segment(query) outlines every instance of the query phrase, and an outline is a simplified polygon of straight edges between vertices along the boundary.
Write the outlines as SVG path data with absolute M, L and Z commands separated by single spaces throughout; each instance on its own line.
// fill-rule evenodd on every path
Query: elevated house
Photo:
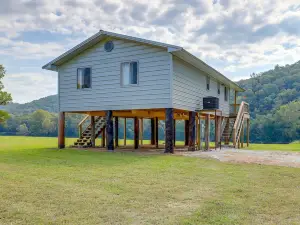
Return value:
M 164 146 L 165 152 L 174 153 L 175 125 L 177 120 L 185 120 L 185 144 L 189 150 L 193 150 L 203 148 L 208 150 L 210 141 L 210 128 L 212 123 L 214 130 L 215 147 L 220 147 L 222 143 L 236 147 L 244 144 L 244 131 L 246 127 L 247 144 L 249 144 L 249 105 L 245 101 L 238 105 L 236 101 L 238 92 L 245 91 L 235 83 L 181 47 L 101 30 L 99 32 L 68 51 L 45 65 L 42 68 L 58 72 L 59 126 L 58 144 L 61 149 L 65 147 L 64 129 L 65 125 L 65 113 L 77 113 L 86 114 L 85 119 L 79 123 L 80 135 L 74 146 L 94 147 L 96 138 L 101 135 L 104 145 L 109 151 L 119 146 L 118 124 L 120 118 L 125 118 L 125 146 L 126 144 L 126 118 L 134 118 L 134 149 L 140 148 L 142 119 L 151 119 L 151 147 L 158 147 L 158 120 L 165 120 L 165 139 Z M 90 117 L 90 123 L 87 128 L 83 128 L 83 122 Z M 230 92 L 234 94 L 234 102 L 230 104 Z

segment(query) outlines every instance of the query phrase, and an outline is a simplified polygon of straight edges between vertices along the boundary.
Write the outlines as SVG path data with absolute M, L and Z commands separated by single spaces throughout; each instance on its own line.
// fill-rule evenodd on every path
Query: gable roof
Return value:
M 87 39 L 71 49 L 59 56 L 42 67 L 44 69 L 56 71 L 57 66 L 61 65 L 87 49 L 98 43 L 100 41 L 108 37 L 112 37 L 137 42 L 154 46 L 164 48 L 169 52 L 177 57 L 190 64 L 202 71 L 208 75 L 214 78 L 225 85 L 230 87 L 230 88 L 240 92 L 245 91 L 235 83 L 219 72 L 204 62 L 181 47 L 180 46 L 172 45 L 165 43 L 139 38 L 121 34 L 100 30 L 99 32 Z

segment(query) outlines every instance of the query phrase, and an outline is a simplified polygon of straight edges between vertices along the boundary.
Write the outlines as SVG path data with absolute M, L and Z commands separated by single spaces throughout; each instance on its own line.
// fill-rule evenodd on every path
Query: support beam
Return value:
M 65 114 L 64 112 L 60 112 L 59 115 L 59 120 L 58 137 L 58 148 L 60 149 L 65 148 Z
M 158 143 L 159 145 L 159 135 L 158 131 L 159 125 L 158 126 L 159 119 L 157 118 L 155 118 L 155 144 L 157 149 L 159 147 Z
M 189 120 L 185 120 L 185 146 L 188 146 L 189 136 Z
M 143 118 L 141 118 L 140 121 L 140 144 L 143 145 L 143 129 L 144 131 L 143 122 Z
M 216 147 L 220 147 L 221 134 L 221 130 L 222 118 L 221 116 L 217 116 L 215 117 L 216 121 L 216 125 L 215 130 L 216 128 L 215 132 L 216 130 L 216 143 L 215 147 L 218 148 Z
M 113 135 L 114 137 L 113 132 L 114 134 L 113 129 L 113 119 L 112 112 L 113 111 L 110 110 L 106 111 L 106 129 L 107 149 L 109 151 L 113 151 L 114 149 L 114 144 Z
M 247 147 L 249 147 L 250 133 L 250 119 L 247 119 Z
M 136 116 L 134 119 L 134 149 L 138 149 L 139 147 L 139 120 Z
M 119 118 L 117 117 L 115 117 L 115 146 L 118 147 L 119 147 Z
M 201 150 L 201 118 L 202 117 L 198 116 L 197 125 L 197 142 L 198 150 Z
M 155 119 L 153 118 L 151 118 L 151 145 L 155 145 Z
M 124 131 L 123 129 L 124 137 L 124 146 L 126 146 L 127 134 L 127 120 L 128 119 L 124 118 Z
M 241 128 L 241 130 L 242 128 L 240 137 L 241 139 L 241 148 L 245 147 L 244 146 L 244 121 Z
M 229 128 L 230 130 L 230 118 L 225 118 L 226 122 L 226 127 L 225 125 L 224 133 L 228 134 L 229 136 L 226 136 L 224 142 L 225 145 L 229 145 L 230 134 L 229 132 L 230 132 Z
M 95 117 L 93 116 L 91 116 L 91 143 L 92 147 L 95 147 Z
M 102 135 L 101 144 L 104 149 L 106 145 L 106 127 L 105 127 L 102 132 Z
M 165 133 L 165 149 L 164 153 L 174 153 L 174 121 L 173 112 L 173 108 L 167 108 L 165 112 Z
M 215 138 L 214 136 L 215 142 L 215 151 L 217 148 L 218 143 L 217 138 L 218 138 L 217 135 L 218 137 L 218 132 L 217 127 L 218 119 L 216 114 L 216 110 L 215 112 L 214 120 L 215 128 L 214 126 L 215 132 Z
M 211 115 L 207 114 L 205 120 L 205 150 L 209 150 L 210 136 L 210 116 Z
M 189 114 L 189 133 L 188 138 L 189 136 L 188 147 L 189 145 L 188 150 L 191 151 L 195 151 L 195 118 L 196 112 L 190 111 Z
M 173 141 L 174 139 L 174 144 L 173 144 L 175 148 L 176 144 L 176 121 L 175 118 L 173 123 L 174 125 L 174 138 Z M 174 116 L 174 111 L 173 113 L 173 118 Z

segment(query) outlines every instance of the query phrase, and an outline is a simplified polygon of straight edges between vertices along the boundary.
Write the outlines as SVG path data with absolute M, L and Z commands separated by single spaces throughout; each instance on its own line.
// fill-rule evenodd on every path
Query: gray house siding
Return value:
M 151 46 L 134 42 L 116 39 L 109 39 L 114 41 L 114 49 L 110 52 L 105 52 L 103 45 L 107 40 L 102 41 L 69 61 L 58 67 L 59 81 L 59 103 L 60 111 L 85 111 L 108 110 L 145 109 L 154 108 L 167 108 L 172 106 L 170 88 L 171 76 L 170 72 L 171 58 L 166 49 Z M 121 62 L 137 60 L 139 64 L 139 84 L 136 86 L 121 86 Z M 77 89 L 77 68 L 91 67 L 92 71 L 92 88 L 88 89 Z
M 176 57 L 173 56 L 173 68 L 172 91 L 172 96 L 173 108 L 181 109 L 186 110 L 193 111 L 203 109 L 203 97 L 212 96 L 219 98 L 220 108 L 222 111 L 224 116 L 229 116 L 229 94 L 228 97 L 228 101 L 224 101 L 224 87 L 222 84 L 220 87 L 220 96 L 217 91 L 218 82 L 210 78 L 210 91 L 206 90 L 206 75 L 198 69 Z

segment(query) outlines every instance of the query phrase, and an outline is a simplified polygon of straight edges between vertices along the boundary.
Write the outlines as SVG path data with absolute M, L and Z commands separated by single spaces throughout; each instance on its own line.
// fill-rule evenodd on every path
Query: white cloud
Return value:
M 13 98 L 13 102 L 23 103 L 27 102 L 44 97 L 55 94 L 57 94 L 57 74 L 49 72 L 43 72 L 41 73 L 27 73 L 7 74 L 4 78 L 3 82 L 5 87 L 5 90 L 11 93 Z
M 49 43 L 39 44 L 27 42 L 19 41 L 13 41 L 7 38 L 0 37 L 0 55 L 12 56 L 15 58 L 32 59 L 36 58 L 51 57 L 55 57 L 62 53 L 66 50 L 64 46 L 57 43 Z
M 211 62 L 213 67 L 215 61 L 219 71 L 223 72 L 231 78 L 238 79 L 235 75 L 242 71 L 240 78 L 246 76 L 258 68 L 272 67 L 276 64 L 282 64 L 291 63 L 300 59 L 300 7 L 299 0 L 242 0 L 153 0 L 150 5 L 148 0 L 42 0 L 37 1 L 29 0 L 12 0 L 8 1 L 1 1 L 0 14 L 0 39 L 0 54 L 26 59 L 31 58 L 47 59 L 55 57 L 78 42 L 102 29 L 169 43 L 182 46 L 203 60 Z M 26 31 L 48 31 L 55 34 L 67 34 L 65 40 L 40 44 L 22 41 L 22 33 Z M 11 37 L 19 37 L 17 42 Z M 68 46 L 62 44 L 68 42 Z

